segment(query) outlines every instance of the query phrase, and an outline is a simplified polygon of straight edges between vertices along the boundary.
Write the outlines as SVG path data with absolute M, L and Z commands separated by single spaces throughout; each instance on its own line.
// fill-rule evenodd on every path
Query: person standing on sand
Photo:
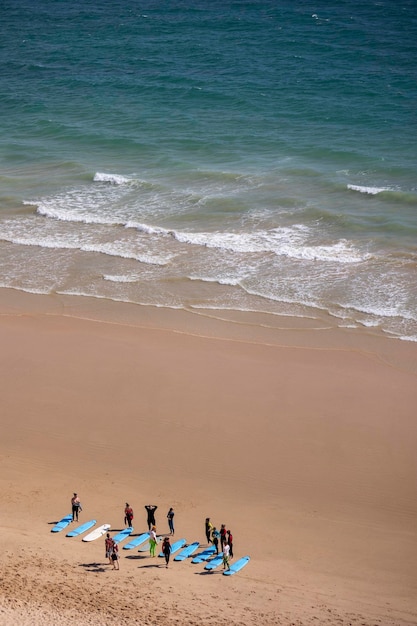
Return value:
M 223 550 L 223 569 L 226 569 L 230 570 L 229 560 L 230 546 L 227 544 L 225 544 Z
M 157 527 L 153 526 L 150 532 L 149 544 L 150 546 L 150 555 L 151 557 L 155 557 L 155 553 L 157 542 L 156 528 Z
M 212 534 L 212 542 L 216 550 L 216 555 L 220 554 L 219 553 L 219 549 L 218 549 L 220 533 L 219 532 L 216 528 L 217 527 L 213 527 Z
M 111 561 L 113 565 L 113 569 L 115 570 L 119 570 L 119 562 L 118 545 L 113 540 L 113 546 L 111 556 Z
M 168 568 L 169 561 L 171 552 L 171 546 L 169 537 L 165 537 L 162 546 L 162 551 L 164 555 L 166 563 L 166 568 Z
M 207 542 L 208 544 L 212 543 L 212 541 L 211 537 L 213 529 L 213 525 L 211 524 L 210 519 L 208 516 L 205 521 L 205 531 Z
M 227 533 L 225 524 L 222 524 L 221 526 L 220 533 L 220 537 L 221 549 L 223 552 L 224 546 L 227 542 L 227 538 L 226 533 Z
M 147 512 L 147 518 L 148 528 L 150 532 L 152 527 L 156 525 L 155 516 L 155 512 L 158 507 L 155 505 L 145 505 L 145 508 Z
M 109 533 L 107 533 L 105 541 L 105 555 L 107 559 L 108 557 L 109 563 L 109 564 L 113 564 L 112 557 L 114 542 Z
M 230 530 L 227 530 L 228 540 L 227 538 L 227 543 L 231 552 L 229 552 L 230 558 L 233 558 L 233 536 Z
M 128 527 L 132 527 L 132 521 L 134 516 L 132 507 L 130 507 L 129 503 L 126 502 L 125 511 L 124 510 L 125 516 L 124 520 Z
M 72 515 L 72 521 L 78 521 L 78 515 L 80 511 L 82 511 L 81 503 L 77 493 L 74 492 L 72 499 L 71 497 Z
M 174 511 L 172 507 L 171 507 L 168 512 L 167 516 L 169 528 L 170 530 L 170 534 L 174 535 Z

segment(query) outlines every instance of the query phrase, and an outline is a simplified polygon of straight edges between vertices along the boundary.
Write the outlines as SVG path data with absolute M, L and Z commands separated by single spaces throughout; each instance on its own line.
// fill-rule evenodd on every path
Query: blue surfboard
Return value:
M 250 559 L 249 555 L 241 558 L 239 560 L 235 562 L 231 565 L 229 570 L 226 570 L 222 573 L 229 576 L 234 574 L 239 571 L 245 566 L 246 566 Z
M 112 538 L 114 542 L 118 544 L 119 543 L 125 540 L 133 531 L 133 527 L 127 527 L 117 534 Z
M 193 558 L 191 562 L 194 563 L 200 563 L 208 560 L 215 552 L 215 548 L 214 546 L 210 546 L 203 551 L 199 553 Z
M 183 561 L 196 551 L 199 546 L 199 542 L 194 542 L 183 549 L 174 559 L 176 561 Z
M 123 546 L 123 549 L 128 550 L 132 549 L 137 546 L 143 543 L 147 540 L 149 539 L 150 534 L 149 532 L 145 532 L 132 539 L 129 543 Z
M 176 552 L 182 548 L 186 543 L 186 539 L 181 539 L 179 540 L 178 540 L 171 545 L 171 554 L 175 553 Z M 160 557 L 164 557 L 164 553 L 162 552 L 160 552 L 158 556 Z
M 221 553 L 215 557 L 206 564 L 204 569 L 209 571 L 212 570 L 216 568 L 222 563 L 223 559 L 223 554 Z
M 74 537 L 79 535 L 85 532 L 96 524 L 96 520 L 91 520 L 82 524 L 74 529 L 70 531 L 65 535 L 68 537 Z
M 72 515 L 68 515 L 63 518 L 56 524 L 54 526 L 51 530 L 51 532 L 59 532 L 61 531 L 69 525 L 72 521 Z

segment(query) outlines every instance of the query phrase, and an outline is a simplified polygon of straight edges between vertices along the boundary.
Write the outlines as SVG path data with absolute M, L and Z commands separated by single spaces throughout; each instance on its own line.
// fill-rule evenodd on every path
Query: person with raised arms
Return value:
M 150 505 L 145 505 L 145 508 L 147 512 L 147 522 L 149 531 L 151 531 L 152 526 L 156 525 L 155 516 L 155 512 L 158 507 L 156 505 L 152 505 L 148 504 Z

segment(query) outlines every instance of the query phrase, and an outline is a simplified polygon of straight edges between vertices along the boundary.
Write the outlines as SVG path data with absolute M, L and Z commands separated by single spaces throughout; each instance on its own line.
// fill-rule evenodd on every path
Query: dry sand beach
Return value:
M 2 434 L 0 438 L 1 488 L 0 624 L 115 625 L 119 624 L 282 625 L 417 625 L 417 344 L 390 340 L 355 331 L 316 330 L 313 323 L 282 318 L 282 328 L 266 328 L 243 316 L 238 323 L 87 299 L 37 296 L 0 289 Z M 172 563 L 169 569 L 140 551 L 121 551 L 120 572 L 112 571 L 104 557 L 104 539 L 89 543 L 50 532 L 52 524 L 70 512 L 70 497 L 77 490 L 84 506 L 80 519 L 111 523 L 113 532 L 122 528 L 125 501 L 133 505 L 135 534 L 146 530 L 145 503 L 156 503 L 158 533 L 168 532 L 166 513 L 171 505 L 175 509 L 176 537 L 205 543 L 204 520 L 208 515 L 217 526 L 224 522 L 233 532 L 235 558 L 248 554 L 252 561 L 239 573 L 227 579 L 219 569 L 210 574 L 191 562 Z

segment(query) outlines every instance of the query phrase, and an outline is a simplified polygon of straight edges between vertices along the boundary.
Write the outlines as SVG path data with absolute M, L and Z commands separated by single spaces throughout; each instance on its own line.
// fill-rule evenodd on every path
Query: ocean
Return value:
M 417 341 L 417 5 L 415 0 L 341 0 L 315 4 L 305 0 L 124 1 L 0 0 L 2 35 L 0 43 L 0 286 L 40 294 L 66 294 L 178 309 L 220 317 L 243 311 L 265 313 L 271 321 L 290 316 L 330 320 L 335 327 L 356 328 L 402 340 Z

